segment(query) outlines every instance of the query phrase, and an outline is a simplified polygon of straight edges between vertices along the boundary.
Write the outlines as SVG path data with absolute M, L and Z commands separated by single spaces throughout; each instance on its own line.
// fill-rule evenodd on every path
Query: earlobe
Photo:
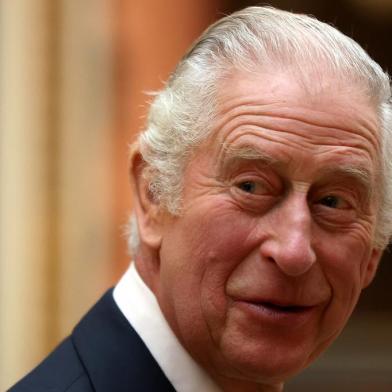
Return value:
M 137 148 L 136 148 L 131 152 L 130 173 L 131 181 L 134 187 L 134 202 L 138 225 L 140 240 L 143 243 L 154 249 L 159 249 L 162 240 L 161 231 L 161 213 L 159 204 L 155 199 L 150 189 L 149 182 L 145 175 L 146 164 Z
M 364 276 L 362 284 L 363 289 L 367 287 L 373 280 L 376 274 L 377 270 L 382 254 L 382 250 L 373 248 L 370 258 L 370 259 L 367 266 L 365 271 L 364 272 Z

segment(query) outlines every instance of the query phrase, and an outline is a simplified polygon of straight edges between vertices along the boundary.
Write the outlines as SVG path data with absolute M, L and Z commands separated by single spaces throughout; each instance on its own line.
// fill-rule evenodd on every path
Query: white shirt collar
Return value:
M 220 390 L 205 371 L 198 365 L 180 343 L 168 324 L 162 313 L 155 296 L 141 278 L 136 269 L 133 262 L 116 286 L 113 292 L 113 296 L 116 303 L 121 311 L 146 345 L 166 376 L 174 387 L 179 392 L 219 392 Z

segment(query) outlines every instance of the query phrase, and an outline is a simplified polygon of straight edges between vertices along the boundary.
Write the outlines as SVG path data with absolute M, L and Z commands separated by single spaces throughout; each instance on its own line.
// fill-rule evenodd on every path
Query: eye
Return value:
M 247 181 L 237 184 L 237 187 L 243 191 L 247 193 L 254 193 L 256 189 L 256 183 L 252 181 Z
M 243 192 L 254 195 L 263 195 L 267 193 L 268 187 L 264 182 L 260 181 L 245 180 L 247 181 L 243 181 L 236 184 L 236 187 L 242 191 Z
M 318 203 L 332 209 L 345 209 L 350 208 L 350 204 L 345 200 L 342 198 L 338 196 L 332 195 L 328 195 L 320 199 Z

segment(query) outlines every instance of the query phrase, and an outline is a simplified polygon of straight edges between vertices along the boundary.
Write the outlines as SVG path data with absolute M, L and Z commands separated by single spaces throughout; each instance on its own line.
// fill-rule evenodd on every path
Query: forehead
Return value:
M 361 160 L 363 165 L 377 165 L 380 150 L 376 110 L 360 89 L 329 77 L 320 77 L 315 75 L 313 85 L 310 81 L 312 76 L 307 77 L 308 82 L 289 73 L 246 73 L 236 72 L 222 82 L 218 96 L 218 112 L 213 125 L 212 139 L 208 145 L 217 150 L 217 159 L 222 160 L 227 152 L 250 147 L 253 151 L 259 149 L 261 153 L 273 154 L 277 160 L 309 164 L 309 160 L 327 163 L 329 159 L 347 161 L 351 164 Z
M 252 110 L 279 115 L 282 110 L 282 116 L 302 119 L 321 124 L 328 121 L 331 128 L 335 127 L 344 129 L 346 123 L 355 122 L 355 129 L 360 133 L 363 128 L 367 128 L 370 132 L 369 136 L 376 137 L 378 128 L 376 108 L 361 86 L 348 81 L 344 81 L 341 77 L 335 77 L 313 72 L 307 75 L 304 69 L 297 73 L 291 70 L 283 71 L 279 70 L 275 72 L 265 72 L 255 73 L 235 71 L 221 81 L 217 98 L 218 106 L 218 121 L 229 113 L 234 115 L 243 109 L 251 114 Z

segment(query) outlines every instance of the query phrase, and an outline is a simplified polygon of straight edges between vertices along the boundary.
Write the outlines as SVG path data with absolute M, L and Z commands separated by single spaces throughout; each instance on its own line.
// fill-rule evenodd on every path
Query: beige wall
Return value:
M 51 59 L 49 45 L 49 10 L 45 1 L 41 0 L 33 4 L 20 1 L 4 1 L 0 3 L 0 56 L 1 60 L 0 75 L 0 187 L 0 321 L 0 389 L 4 390 L 7 382 L 19 374 L 18 369 L 25 369 L 46 350 L 50 334 L 49 325 L 51 317 L 47 310 L 52 308 L 52 303 L 45 293 L 50 284 L 50 259 L 52 251 L 49 229 L 50 225 L 51 201 L 48 178 L 49 174 L 48 133 L 50 120 L 49 109 L 49 79 Z M 35 33 L 31 34 L 33 28 Z
M 201 0 L 159 0 L 147 2 L 140 0 L 0 0 L 0 390 L 4 390 L 29 370 L 67 334 L 79 318 L 107 287 L 113 284 L 128 263 L 125 241 L 121 234 L 131 208 L 131 196 L 127 176 L 127 148 L 133 134 L 141 128 L 146 107 L 146 96 L 141 91 L 159 88 L 187 46 L 216 15 L 217 1 Z
M 81 2 L 74 0 L 54 1 L 48 0 L 2 0 L 0 6 L 0 220 L 0 390 L 4 390 L 42 358 L 61 337 L 69 333 L 71 327 L 108 283 L 113 241 L 110 236 L 113 231 L 111 172 L 113 168 L 112 99 L 111 39 L 108 12 L 108 1 Z

